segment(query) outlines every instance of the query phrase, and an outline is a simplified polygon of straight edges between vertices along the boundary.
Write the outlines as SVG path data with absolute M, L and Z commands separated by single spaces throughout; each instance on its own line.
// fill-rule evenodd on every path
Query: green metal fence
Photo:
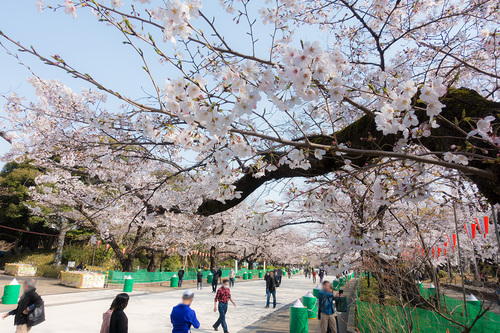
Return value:
M 125 277 L 130 275 L 135 283 L 149 283 L 169 281 L 172 276 L 178 272 L 148 272 L 144 269 L 133 272 L 124 272 L 116 270 L 108 272 L 108 283 L 115 283 L 119 284 L 122 283 Z M 186 270 L 185 271 L 184 280 L 197 280 L 197 271 L 191 268 Z M 260 270 L 254 270 L 242 269 L 237 271 L 237 276 L 241 276 L 245 272 L 252 272 L 254 278 L 257 278 Z M 229 276 L 230 269 L 222 269 L 222 278 Z M 209 270 L 203 270 L 203 279 L 205 280 L 210 272 Z

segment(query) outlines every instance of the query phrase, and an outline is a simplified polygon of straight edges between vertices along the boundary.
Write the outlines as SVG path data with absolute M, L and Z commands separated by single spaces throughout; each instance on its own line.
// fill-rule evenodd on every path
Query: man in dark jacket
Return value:
M 220 267 L 217 269 L 217 274 L 218 276 L 220 281 L 218 282 L 222 284 L 222 271 Z
M 218 274 L 218 270 L 215 266 L 214 269 L 212 271 L 212 292 L 215 293 L 216 293 L 217 289 L 219 276 Z
M 178 280 L 178 287 L 182 287 L 183 278 L 184 274 L 184 267 L 180 267 L 182 268 L 178 271 L 179 282 Z
M 2 319 L 4 319 L 11 315 L 15 316 L 14 317 L 14 324 L 16 327 L 16 333 L 27 333 L 31 328 L 31 324 L 34 324 L 29 322 L 29 314 L 33 312 L 37 308 L 41 307 L 43 305 L 43 301 L 40 296 L 36 292 L 36 280 L 32 278 L 26 280 L 23 284 L 23 290 L 24 292 L 19 301 L 17 308 L 9 312 L 2 315 Z M 38 322 L 34 323 L 37 324 L 45 319 L 43 318 L 36 318 Z
M 269 309 L 270 301 L 270 297 L 272 294 L 273 298 L 273 308 L 276 308 L 276 289 L 279 285 L 277 278 L 274 272 L 272 271 L 267 275 L 265 279 L 266 283 L 266 288 L 267 302 L 265 307 Z

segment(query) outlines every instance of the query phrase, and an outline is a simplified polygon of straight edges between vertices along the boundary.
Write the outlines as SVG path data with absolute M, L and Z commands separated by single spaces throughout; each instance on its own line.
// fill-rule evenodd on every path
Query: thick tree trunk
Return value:
M 445 119 L 436 119 L 440 127 L 432 129 L 432 137 L 423 139 L 418 142 L 430 151 L 446 152 L 453 150 L 452 146 L 467 147 L 469 142 L 482 149 L 473 152 L 481 156 L 497 158 L 498 150 L 478 140 L 466 140 L 466 134 L 472 130 L 470 124 L 466 121 L 459 122 L 459 130 L 454 125 L 456 120 L 469 117 L 475 119 L 493 115 L 497 120 L 500 113 L 500 103 L 487 100 L 474 91 L 463 88 L 458 89 L 450 89 L 442 101 L 446 106 L 440 115 Z M 290 169 L 287 165 L 283 165 L 259 178 L 252 177 L 255 172 L 251 167 L 245 175 L 234 183 L 236 191 L 241 192 L 241 198 L 227 200 L 224 204 L 217 200 L 206 199 L 199 207 L 197 212 L 201 215 L 207 216 L 225 211 L 237 205 L 261 186 L 268 181 L 287 178 L 302 177 L 314 177 L 324 175 L 338 170 L 344 166 L 345 159 L 349 159 L 356 166 L 363 166 L 379 157 L 372 154 L 348 155 L 338 156 L 333 152 L 328 152 L 321 161 L 317 159 L 311 153 L 308 158 L 311 165 L 309 170 L 297 169 Z M 318 136 L 310 137 L 309 141 L 317 144 L 332 145 L 332 141 L 347 144 L 350 148 L 391 152 L 401 136 L 393 135 L 384 135 L 377 130 L 374 118 L 370 115 L 365 115 L 355 122 L 331 136 Z M 475 183 L 483 195 L 493 204 L 500 203 L 500 165 L 496 163 L 488 163 L 479 159 L 470 162 L 470 166 L 487 172 L 489 177 L 472 174 L 466 175 Z M 265 156 L 268 161 L 276 162 L 282 156 L 278 151 Z M 420 121 L 428 119 L 424 111 L 416 111 Z M 418 106 L 425 109 L 425 105 L 419 104 Z M 498 128 L 493 130 L 498 133 Z
M 155 252 L 151 251 L 148 255 L 149 263 L 147 270 L 149 272 L 156 272 L 157 270 L 157 257 Z

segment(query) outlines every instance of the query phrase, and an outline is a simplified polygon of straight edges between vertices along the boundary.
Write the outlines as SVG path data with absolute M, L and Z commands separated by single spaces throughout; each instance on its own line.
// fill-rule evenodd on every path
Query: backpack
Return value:
M 45 317 L 44 304 L 42 300 L 42 304 L 40 306 L 35 308 L 34 311 L 30 312 L 28 316 L 28 326 L 31 327 L 35 326 L 45 321 Z

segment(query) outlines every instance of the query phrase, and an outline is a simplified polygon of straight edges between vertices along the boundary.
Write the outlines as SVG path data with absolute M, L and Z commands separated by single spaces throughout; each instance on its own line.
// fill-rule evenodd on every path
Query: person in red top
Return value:
M 225 318 L 228 307 L 228 302 L 231 301 L 235 308 L 236 306 L 235 302 L 232 300 L 229 285 L 229 280 L 224 278 L 222 286 L 217 291 L 216 296 L 214 300 L 214 312 L 219 311 L 219 317 L 213 327 L 216 332 L 221 324 L 224 332 L 224 333 L 228 333 L 228 330 Z M 218 307 L 217 305 L 218 302 Z

